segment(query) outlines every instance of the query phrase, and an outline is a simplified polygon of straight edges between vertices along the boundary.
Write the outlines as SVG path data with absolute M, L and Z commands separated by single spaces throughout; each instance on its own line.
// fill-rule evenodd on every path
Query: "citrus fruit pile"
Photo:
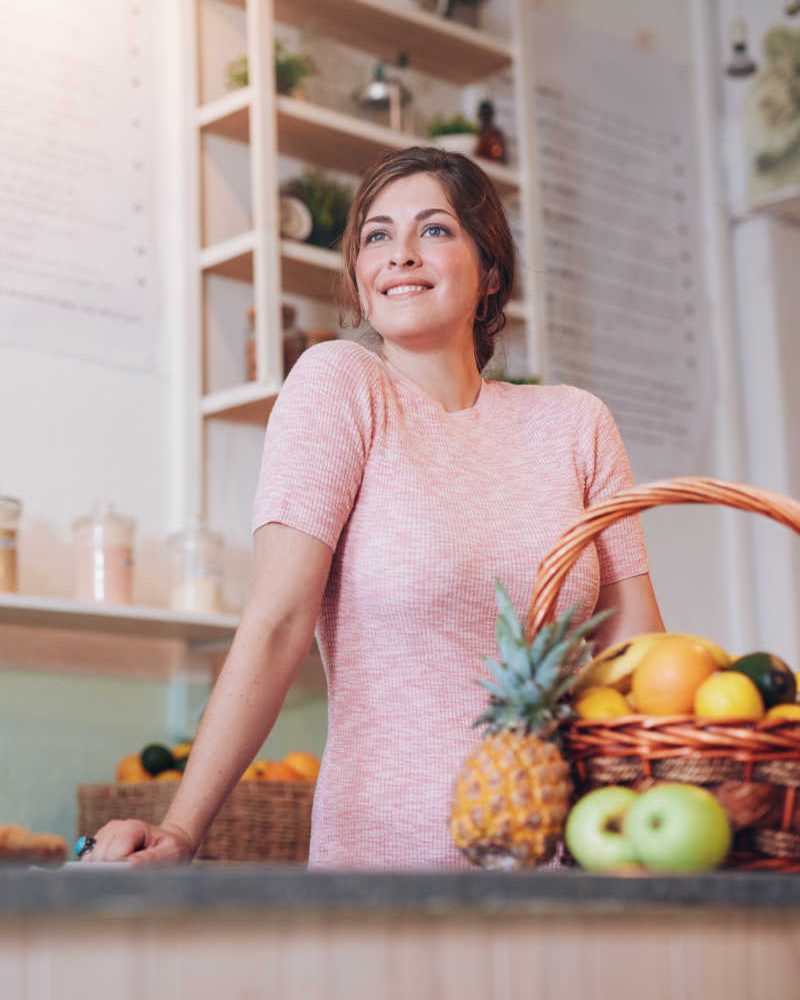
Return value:
M 798 677 L 784 660 L 771 653 L 758 650 L 735 658 L 711 640 L 699 636 L 675 633 L 646 633 L 606 648 L 590 662 L 576 687 L 573 707 L 578 718 L 599 721 L 635 714 L 657 716 L 694 714 L 698 719 L 723 720 L 800 719 L 800 703 L 798 699 Z
M 149 743 L 140 752 L 125 756 L 117 763 L 115 777 L 118 782 L 167 781 L 177 781 L 181 779 L 193 745 L 189 740 L 169 747 L 161 743 Z M 241 781 L 315 782 L 318 774 L 320 763 L 317 757 L 305 751 L 298 750 L 288 753 L 280 762 L 256 758 L 242 774 Z

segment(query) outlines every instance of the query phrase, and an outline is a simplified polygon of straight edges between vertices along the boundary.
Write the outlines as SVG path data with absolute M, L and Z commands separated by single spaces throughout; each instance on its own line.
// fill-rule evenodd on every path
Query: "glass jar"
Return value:
M 21 501 L 15 498 L 7 496 L 0 496 L 0 592 L 12 593 L 18 590 L 18 565 L 17 561 L 18 541 L 18 527 L 22 509 Z
M 133 540 L 136 522 L 131 518 L 118 514 L 111 504 L 96 507 L 91 514 L 75 521 L 73 527 L 75 550 L 75 595 L 79 601 L 109 604 L 129 604 L 133 602 L 133 575 L 134 563 Z
M 222 609 L 222 568 L 223 540 L 222 536 L 210 530 L 200 519 L 193 527 L 183 532 L 172 535 L 167 541 L 170 567 L 170 605 L 173 610 L 208 614 L 220 613 Z

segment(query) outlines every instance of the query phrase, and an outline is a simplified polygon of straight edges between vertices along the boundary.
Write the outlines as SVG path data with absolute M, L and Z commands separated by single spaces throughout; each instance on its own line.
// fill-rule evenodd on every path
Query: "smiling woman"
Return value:
M 495 646 L 494 581 L 501 579 L 515 608 L 525 607 L 538 562 L 585 507 L 631 483 L 626 455 L 611 415 L 600 399 L 574 387 L 517 385 L 484 379 L 480 373 L 492 354 L 514 277 L 514 248 L 501 204 L 489 179 L 472 160 L 437 148 L 413 148 L 388 155 L 366 174 L 354 200 L 343 240 L 345 305 L 356 322 L 367 319 L 382 341 L 378 353 L 350 341 L 328 342 L 308 349 L 293 366 L 269 419 L 253 516 L 255 560 L 251 590 L 232 649 L 204 715 L 179 791 L 162 826 L 119 823 L 98 831 L 90 862 L 130 857 L 138 863 L 191 858 L 221 803 L 268 734 L 315 631 L 329 684 L 328 736 L 315 791 L 309 863 L 312 868 L 449 869 L 470 866 L 449 837 L 448 820 L 454 779 L 477 742 L 472 724 L 486 706 L 477 678 Z M 600 637 L 601 644 L 662 627 L 648 575 L 641 530 L 635 518 L 615 523 L 584 553 L 561 589 L 559 610 L 574 605 L 576 623 L 612 603 L 620 610 Z

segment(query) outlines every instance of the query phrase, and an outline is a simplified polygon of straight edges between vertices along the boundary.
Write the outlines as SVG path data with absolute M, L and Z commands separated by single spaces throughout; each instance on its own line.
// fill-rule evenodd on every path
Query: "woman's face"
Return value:
M 386 340 L 407 346 L 432 347 L 463 337 L 471 346 L 473 323 L 479 296 L 481 280 L 478 252 L 473 240 L 462 227 L 441 184 L 429 173 L 417 173 L 389 183 L 376 197 L 369 210 L 359 236 L 359 249 L 356 265 L 356 279 L 363 313 L 373 327 Z

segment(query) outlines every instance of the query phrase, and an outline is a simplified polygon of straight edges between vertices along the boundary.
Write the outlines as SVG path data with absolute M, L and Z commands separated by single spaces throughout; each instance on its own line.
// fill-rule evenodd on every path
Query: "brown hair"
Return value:
M 342 322 L 358 326 L 363 320 L 356 280 L 356 262 L 359 252 L 360 232 L 374 199 L 392 181 L 418 173 L 430 173 L 440 182 L 460 222 L 477 247 L 481 272 L 481 298 L 473 323 L 473 338 L 476 361 L 480 371 L 492 359 L 495 347 L 494 337 L 505 327 L 504 308 L 511 294 L 515 271 L 515 248 L 503 206 L 491 181 L 475 162 L 463 155 L 438 148 L 417 146 L 384 155 L 364 176 L 354 197 L 341 243 L 344 262 L 339 295 L 343 313 Z M 496 291 L 488 292 L 488 285 L 496 285 Z

